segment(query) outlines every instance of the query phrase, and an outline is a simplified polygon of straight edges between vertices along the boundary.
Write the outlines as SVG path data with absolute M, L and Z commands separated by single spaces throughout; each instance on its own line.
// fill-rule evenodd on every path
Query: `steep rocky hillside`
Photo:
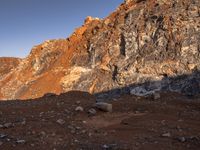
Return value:
M 84 25 L 76 30 L 69 38 L 65 39 L 47 41 L 40 45 L 33 47 L 29 56 L 22 61 L 17 67 L 0 80 L 0 99 L 21 99 L 42 97 L 45 93 L 54 93 L 58 94 L 66 91 L 75 90 L 87 91 L 91 93 L 103 93 L 98 96 L 115 95 L 132 91 L 147 92 L 155 90 L 167 90 L 181 92 L 191 95 L 199 94 L 200 90 L 199 80 L 200 76 L 198 71 L 200 68 L 200 0 L 127 0 L 117 8 L 117 10 L 106 18 L 102 19 L 88 17 L 85 21 Z M 139 90 L 134 89 L 139 86 Z
M 21 60 L 22 59 L 17 58 L 5 57 L 0 57 L 0 79 L 1 79 L 7 74 L 13 70 L 17 67 Z

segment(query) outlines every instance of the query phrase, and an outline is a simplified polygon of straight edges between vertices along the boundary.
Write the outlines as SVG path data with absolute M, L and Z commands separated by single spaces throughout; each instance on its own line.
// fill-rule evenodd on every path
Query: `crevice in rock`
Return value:
M 121 34 L 121 35 L 120 39 L 121 37 L 120 42 L 121 40 L 120 45 L 120 54 L 124 56 L 126 56 L 126 43 L 125 38 L 123 34 Z

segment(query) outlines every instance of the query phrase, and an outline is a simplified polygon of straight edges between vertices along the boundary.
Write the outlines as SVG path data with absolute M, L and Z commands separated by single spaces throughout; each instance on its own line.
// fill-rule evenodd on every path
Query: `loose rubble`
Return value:
M 1 116 L 0 120 L 3 126 L 0 130 L 0 149 L 12 150 L 15 149 L 28 149 L 33 150 L 38 149 L 42 150 L 51 149 L 102 149 L 118 149 L 122 150 L 133 149 L 144 149 L 148 148 L 168 150 L 169 149 L 179 149 L 184 150 L 188 149 L 187 145 L 190 145 L 190 149 L 198 149 L 200 145 L 200 138 L 198 134 L 200 132 L 199 117 L 200 113 L 199 109 L 200 105 L 199 101 L 197 101 L 200 97 L 194 98 L 195 102 L 183 95 L 176 93 L 160 93 L 161 97 L 154 101 L 149 97 L 141 97 L 138 101 L 138 97 L 127 94 L 117 98 L 115 101 L 101 102 L 97 103 L 99 108 L 96 107 L 96 98 L 88 93 L 80 92 L 75 91 L 63 94 L 57 96 L 52 99 L 52 97 L 43 97 L 37 100 L 25 101 L 16 101 L 13 106 L 13 101 L 4 102 L 0 102 L 0 109 L 4 115 Z M 75 108 L 81 105 L 86 110 L 80 113 L 75 110 Z M 5 123 L 10 123 L 14 126 L 7 128 L 3 127 Z M 11 111 L 16 113 L 10 113 Z M 26 123 L 23 123 L 24 119 Z

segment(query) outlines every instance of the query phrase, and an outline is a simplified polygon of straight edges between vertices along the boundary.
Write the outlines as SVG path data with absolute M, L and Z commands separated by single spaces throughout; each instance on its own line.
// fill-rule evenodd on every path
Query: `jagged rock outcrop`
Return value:
M 55 93 L 57 94 L 71 90 L 89 91 L 91 93 L 103 93 L 97 96 L 114 95 L 129 92 L 134 88 L 140 86 L 147 91 L 158 90 L 168 90 L 186 93 L 190 95 L 194 95 L 200 93 L 200 73 L 199 75 L 200 64 L 200 0 L 194 0 L 126 0 L 117 10 L 105 19 L 101 19 L 88 17 L 83 26 L 75 30 L 72 36 L 66 39 L 55 40 L 47 41 L 40 45 L 34 47 L 28 57 L 22 60 L 18 67 L 5 76 L 0 82 L 0 86 L 2 98 L 7 99 L 17 99 L 34 98 L 42 96 L 46 93 Z

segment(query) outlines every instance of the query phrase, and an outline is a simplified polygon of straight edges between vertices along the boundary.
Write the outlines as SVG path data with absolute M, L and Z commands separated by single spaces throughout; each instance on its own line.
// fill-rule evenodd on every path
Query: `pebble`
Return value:
M 96 111 L 94 108 L 92 108 L 88 110 L 88 114 L 93 116 L 96 115 L 97 112 Z
M 19 144 L 23 144 L 27 141 L 23 140 L 17 140 L 16 143 Z
M 26 121 L 24 121 L 20 123 L 23 125 L 26 125 Z
M 0 139 L 3 139 L 8 136 L 4 134 L 0 134 Z
M 41 133 L 40 131 L 40 135 L 45 136 L 46 136 L 46 134 L 43 130 Z
M 95 104 L 95 107 L 103 111 L 108 112 L 112 112 L 112 104 L 110 104 L 102 102 L 99 102 Z
M 13 124 L 11 123 L 6 123 L 3 125 L 5 128 L 9 128 L 13 126 Z
M 107 145 L 105 143 L 102 147 L 102 148 L 107 150 L 107 149 L 111 148 Z
M 154 100 L 157 100 L 161 98 L 160 93 L 156 92 L 154 92 L 153 95 Z
M 76 104 L 80 104 L 81 102 L 80 101 L 76 101 Z
M 61 125 L 65 124 L 65 121 L 62 119 L 58 119 L 56 122 Z
M 0 146 L 4 143 L 0 141 Z
M 171 137 L 171 135 L 168 131 L 167 133 L 162 134 L 162 137 Z
M 70 114 L 70 111 L 67 109 L 65 109 L 64 112 L 66 114 Z
M 75 111 L 83 112 L 84 110 L 84 108 L 80 106 L 79 106 L 75 108 Z
M 184 137 L 180 137 L 177 139 L 181 142 L 185 142 L 186 140 L 186 138 Z
M 3 128 L 4 126 L 0 124 L 0 128 Z

